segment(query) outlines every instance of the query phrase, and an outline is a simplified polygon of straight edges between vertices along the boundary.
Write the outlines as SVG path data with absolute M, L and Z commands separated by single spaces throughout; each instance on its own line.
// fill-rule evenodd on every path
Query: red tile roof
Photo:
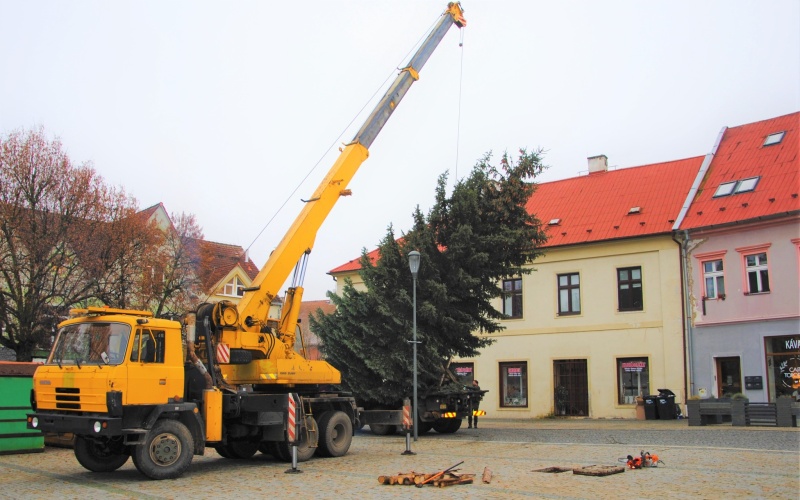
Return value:
M 245 273 L 252 279 L 256 277 L 259 271 L 256 265 L 249 258 L 242 247 L 238 245 L 233 245 L 195 239 L 188 239 L 187 244 L 199 263 L 207 268 L 199 271 L 204 288 L 208 290 L 215 285 L 237 265 L 241 266 Z
M 545 225 L 549 238 L 546 247 L 551 247 L 659 234 L 669 234 L 676 217 L 684 203 L 704 157 L 695 157 L 682 160 L 616 170 L 592 173 L 588 175 L 540 184 L 526 206 L 529 212 L 534 213 Z M 331 270 L 329 274 L 357 271 L 361 268 L 359 257 Z M 368 254 L 374 263 L 378 257 L 377 249 Z M 628 214 L 633 207 L 639 207 L 639 213 Z M 547 225 L 553 219 L 560 219 L 556 225 Z
M 797 155 L 800 142 L 800 112 L 730 128 L 725 131 L 714 158 L 684 219 L 680 225 L 680 229 L 691 229 L 732 223 L 781 214 L 800 210 L 800 160 Z M 713 197 L 720 184 L 759 176 L 760 178 L 754 190 L 725 196 Z M 768 135 L 782 131 L 786 131 L 780 143 L 767 146 L 762 145 Z
M 359 257 L 351 260 L 344 264 L 339 266 L 328 272 L 328 274 L 335 274 L 345 272 L 356 271 L 361 269 L 360 261 L 361 257 Z M 372 263 L 375 263 L 378 259 L 379 253 L 379 249 L 374 249 L 376 250 L 370 251 L 368 255 Z
M 550 247 L 670 233 L 673 224 L 687 196 L 704 157 L 695 157 L 675 161 L 594 173 L 588 175 L 540 184 L 526 206 L 528 211 L 536 215 L 547 228 L 549 239 L 545 247 Z M 557 225 L 549 225 L 550 220 L 560 219 Z M 628 213 L 635 207 L 639 207 L 638 213 Z

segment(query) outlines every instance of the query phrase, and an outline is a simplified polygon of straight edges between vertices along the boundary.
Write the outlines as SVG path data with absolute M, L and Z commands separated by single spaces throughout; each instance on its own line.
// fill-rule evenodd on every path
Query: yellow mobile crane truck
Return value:
M 249 458 L 259 451 L 288 462 L 296 445 L 297 461 L 307 460 L 314 454 L 340 457 L 348 452 L 355 428 L 363 424 L 354 396 L 333 390 L 341 381 L 340 372 L 325 361 L 304 360 L 294 349 L 305 269 L 317 232 L 340 196 L 349 194 L 346 186 L 367 157 L 370 146 L 452 24 L 462 28 L 465 24 L 460 3 L 450 3 L 436 25 L 341 154 L 238 303 L 204 303 L 182 321 L 156 318 L 149 312 L 96 307 L 74 310 L 72 317 L 61 324 L 47 362 L 36 370 L 31 398 L 33 412 L 28 415 L 28 427 L 50 433 L 74 433 L 74 454 L 81 465 L 92 472 L 116 471 L 131 457 L 137 469 L 151 479 L 177 478 L 208 445 L 225 458 Z M 280 318 L 269 318 L 269 306 L 294 269 L 294 280 L 287 290 Z

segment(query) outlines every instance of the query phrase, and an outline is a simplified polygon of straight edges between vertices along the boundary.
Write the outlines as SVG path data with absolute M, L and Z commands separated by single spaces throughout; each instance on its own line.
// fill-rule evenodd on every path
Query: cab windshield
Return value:
M 47 364 L 70 365 L 119 365 L 124 359 L 131 332 L 131 326 L 123 323 L 98 322 L 67 325 L 60 329 Z

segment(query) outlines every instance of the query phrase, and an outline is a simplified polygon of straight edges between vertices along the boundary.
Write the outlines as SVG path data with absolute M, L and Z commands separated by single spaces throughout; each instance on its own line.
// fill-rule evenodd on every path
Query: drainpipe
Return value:
M 689 235 L 687 230 L 673 233 L 673 240 L 679 245 L 680 251 L 681 283 L 681 287 L 683 298 L 682 302 L 684 343 L 684 370 L 687 376 L 685 389 L 686 399 L 694 393 L 694 381 L 693 377 L 694 369 L 693 334 L 693 330 L 691 318 L 691 297 L 689 284 L 688 267 L 688 249 Z
M 683 230 L 681 235 L 680 227 L 703 182 L 726 131 L 728 127 L 722 127 L 710 152 L 706 154 L 677 218 L 672 226 L 673 240 L 680 246 L 682 282 L 684 326 L 685 372 L 687 377 L 685 390 L 688 398 L 694 391 L 693 373 L 694 373 L 693 331 L 691 319 L 691 297 L 688 272 L 689 267 L 688 252 L 689 234 L 688 230 Z

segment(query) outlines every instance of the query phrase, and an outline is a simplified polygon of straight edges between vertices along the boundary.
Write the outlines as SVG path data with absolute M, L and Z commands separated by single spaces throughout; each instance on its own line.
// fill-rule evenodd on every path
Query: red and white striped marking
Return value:
M 216 348 L 217 362 L 220 363 L 230 363 L 230 349 L 228 345 L 223 343 L 219 343 Z
M 295 400 L 292 394 L 288 394 L 288 412 L 287 429 L 287 433 L 288 441 L 292 443 L 296 442 L 296 405 Z
M 406 429 L 410 429 L 412 425 L 411 418 L 411 412 L 410 405 L 404 405 L 403 408 L 403 427 Z

